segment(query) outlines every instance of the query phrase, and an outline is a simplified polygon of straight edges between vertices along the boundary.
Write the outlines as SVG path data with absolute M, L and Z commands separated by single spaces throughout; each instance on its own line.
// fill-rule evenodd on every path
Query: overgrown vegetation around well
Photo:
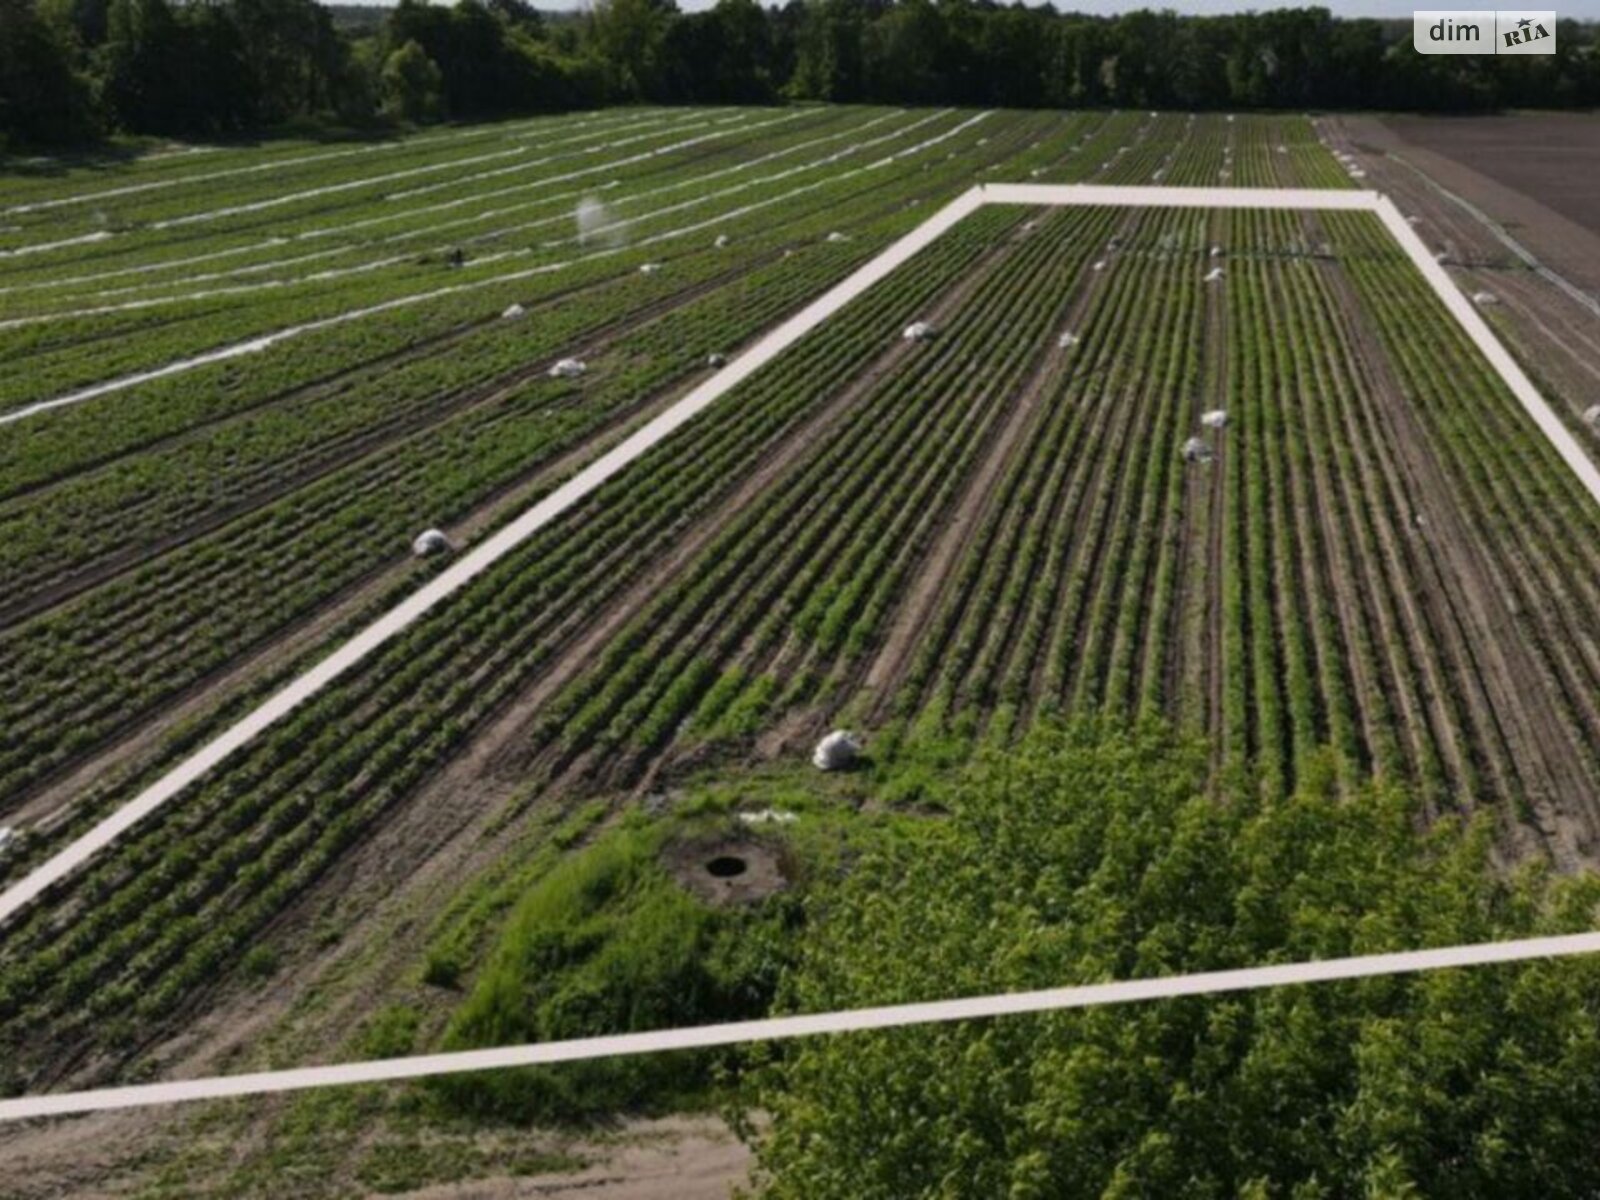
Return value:
M 789 767 L 713 779 L 660 799 L 598 829 L 589 824 L 587 840 L 543 865 L 505 915 L 443 1038 L 449 1048 L 502 1045 L 760 1017 L 768 1011 L 802 937 L 803 897 L 820 877 L 839 870 L 865 839 L 881 839 L 893 815 L 861 816 L 854 810 L 871 785 L 861 778 L 816 785 Z M 730 1054 L 684 1054 L 596 1061 L 549 1070 L 531 1069 L 444 1081 L 437 1090 L 449 1110 L 497 1120 L 563 1122 L 617 1113 L 703 1107 L 718 1100 L 737 1058 Z M 474 954 L 462 928 L 483 930 L 486 923 L 465 918 L 443 924 L 425 973 L 436 981 L 453 983 Z M 712 862 L 736 857 L 740 872 L 722 900 Z M 767 819 L 747 824 L 736 813 L 763 813 Z
M 674 827 L 668 822 L 637 822 L 611 831 L 549 872 L 514 910 L 493 954 L 451 1023 L 447 1044 L 453 1047 L 512 1044 L 759 1016 L 769 1006 L 787 947 L 795 907 L 788 897 L 775 897 L 756 908 L 717 909 L 688 892 L 660 861 Z M 450 1098 L 465 1108 L 521 1119 L 562 1119 L 696 1101 L 696 1092 L 708 1082 L 712 1060 L 656 1056 L 581 1063 L 558 1071 L 514 1071 L 445 1085 Z

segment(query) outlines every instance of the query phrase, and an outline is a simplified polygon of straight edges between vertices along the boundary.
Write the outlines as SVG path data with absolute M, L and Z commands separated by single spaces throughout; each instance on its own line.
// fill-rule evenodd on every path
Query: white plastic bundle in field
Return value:
M 1498 298 L 1491 292 L 1485 290 L 1481 290 L 1473 293 L 1472 298 L 1475 304 L 1482 306 L 1492 306 L 1498 303 Z
M 1192 437 L 1185 442 L 1182 451 L 1185 462 L 1205 464 L 1213 460 L 1214 455 L 1210 446 L 1199 437 Z
M 1200 419 L 1202 425 L 1208 428 L 1219 430 L 1225 428 L 1228 422 L 1228 415 L 1225 410 L 1215 409 L 1204 412 Z
M 931 323 L 924 321 L 915 321 L 905 328 L 902 335 L 903 340 L 910 342 L 928 342 L 938 335 L 937 328 Z
M 1584 420 L 1590 425 L 1600 431 L 1600 405 L 1594 405 L 1587 409 L 1584 414 Z
M 523 305 L 519 303 L 513 303 L 504 310 L 501 315 L 503 319 L 515 319 L 524 316 L 526 311 Z
M 651 275 L 657 273 L 662 269 L 662 264 L 654 262 L 647 262 L 640 265 L 639 270 L 640 274 Z
M 1224 252 L 1220 245 L 1212 245 L 1209 251 L 1209 257 L 1213 259 L 1222 257 Z
M 1208 284 L 1218 282 L 1224 277 L 1224 269 L 1220 266 L 1213 266 L 1206 274 L 1203 279 L 1203 282 Z
M 1107 261 L 1103 259 L 1095 261 L 1092 265 L 1092 270 L 1096 272 L 1103 271 L 1107 265 Z
M 548 374 L 550 378 L 565 379 L 576 378 L 586 373 L 587 367 L 586 363 L 582 360 L 574 358 L 565 358 L 560 360 L 550 368 Z
M 832 231 L 827 235 L 826 240 L 829 243 L 835 244 L 847 242 L 850 240 L 849 236 L 839 231 Z
M 412 544 L 412 549 L 414 556 L 421 558 L 450 552 L 453 548 L 448 538 L 441 530 L 430 528 L 417 535 Z
M 712 352 L 707 356 L 706 365 L 710 368 L 720 368 L 726 364 L 726 357 L 722 354 L 718 352 Z
M 828 771 L 847 769 L 856 763 L 861 751 L 861 743 L 855 735 L 847 731 L 835 730 L 824 737 L 816 746 L 812 759 L 814 766 L 821 770 Z
M 1066 331 L 1059 335 L 1057 344 L 1059 348 L 1066 349 L 1074 347 L 1081 343 L 1079 336 L 1072 332 Z
M 727 234 L 719 234 L 714 241 L 714 247 L 718 249 L 726 248 L 731 240 Z

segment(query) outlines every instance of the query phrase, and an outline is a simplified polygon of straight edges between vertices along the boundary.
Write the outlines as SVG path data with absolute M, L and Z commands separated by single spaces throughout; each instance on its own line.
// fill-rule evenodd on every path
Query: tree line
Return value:
M 543 14 L 521 0 L 461 0 L 452 7 L 405 0 L 376 22 L 344 22 L 315 0 L 0 0 L 0 145 L 47 148 L 119 134 L 215 137 L 317 124 L 343 127 L 474 119 L 623 103 L 780 103 L 787 100 L 1036 107 L 1495 109 L 1501 107 L 1586 107 L 1600 104 L 1600 27 L 1562 21 L 1555 56 L 1419 56 L 1411 45 L 1410 22 L 1337 19 L 1320 7 L 1199 18 L 1152 10 L 1100 18 L 977 0 L 795 0 L 765 9 L 755 0 L 720 0 L 707 11 L 682 12 L 672 0 L 600 0 L 582 15 Z

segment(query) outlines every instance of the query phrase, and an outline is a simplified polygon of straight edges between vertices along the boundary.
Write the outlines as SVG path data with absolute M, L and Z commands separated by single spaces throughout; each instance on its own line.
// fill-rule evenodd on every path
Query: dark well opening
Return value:
M 706 865 L 707 872 L 716 878 L 732 878 L 744 874 L 747 869 L 747 862 L 742 858 L 729 855 L 723 855 L 711 859 Z

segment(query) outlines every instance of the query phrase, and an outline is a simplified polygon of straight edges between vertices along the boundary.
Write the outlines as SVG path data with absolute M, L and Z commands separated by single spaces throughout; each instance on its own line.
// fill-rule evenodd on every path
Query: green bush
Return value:
M 746 909 L 713 909 L 682 888 L 660 863 L 668 825 L 617 828 L 556 866 L 528 892 L 511 915 L 488 962 L 449 1025 L 447 1048 L 507 1045 L 756 1017 L 768 1010 L 784 961 L 786 917 L 794 905 L 780 896 Z M 467 1112 L 517 1120 L 569 1120 L 631 1108 L 693 1102 L 712 1080 L 718 1056 L 672 1055 L 595 1061 L 550 1069 L 499 1072 L 441 1082 L 440 1089 L 451 1105 Z
M 1590 1197 L 1600 1184 L 1600 960 L 1572 959 L 1302 987 L 794 1042 L 759 1074 L 757 1105 L 771 1116 L 759 1150 L 773 1197 L 1043 1196 Z M 1015 753 L 988 756 L 948 792 L 951 818 L 872 852 L 852 875 L 812 894 L 805 946 L 781 993 L 783 1009 L 816 1011 L 1487 940 L 1591 927 L 1600 888 L 1593 877 L 1559 880 L 1531 869 L 1509 877 L 1495 868 L 1486 823 L 1419 834 L 1407 795 L 1376 788 L 1341 797 L 1326 769 L 1288 800 L 1208 797 L 1205 749 L 1153 726 L 1131 735 L 1083 727 L 1037 731 Z

